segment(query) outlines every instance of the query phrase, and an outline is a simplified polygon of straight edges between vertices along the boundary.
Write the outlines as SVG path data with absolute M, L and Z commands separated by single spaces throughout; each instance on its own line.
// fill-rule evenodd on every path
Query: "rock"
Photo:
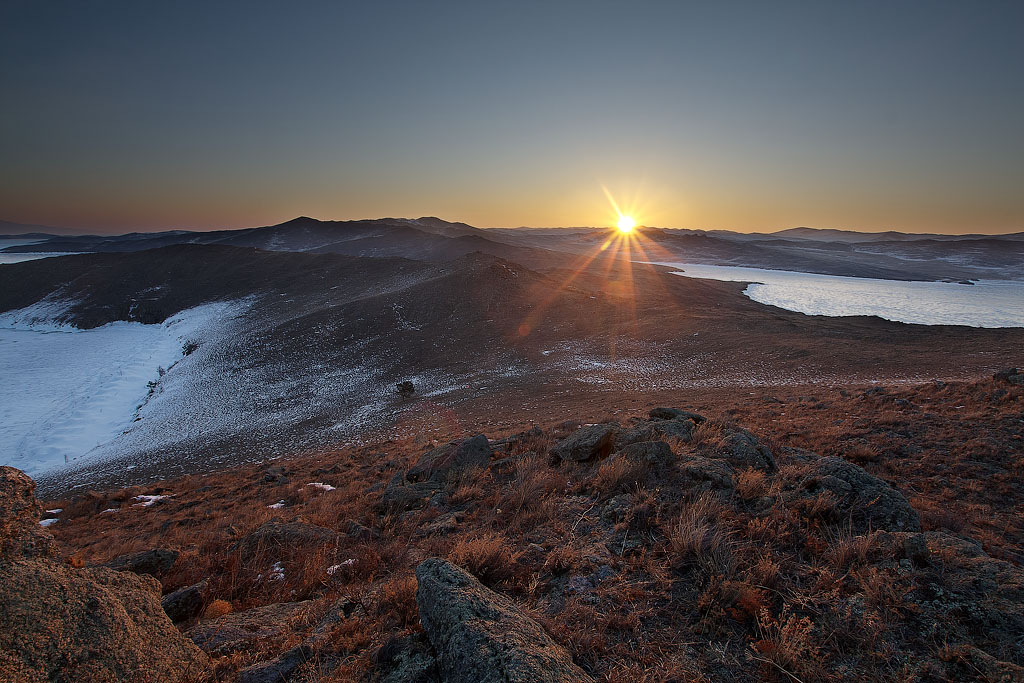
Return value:
M 301 665 L 305 664 L 312 656 L 312 651 L 303 644 L 291 649 L 272 660 L 258 663 L 248 667 L 239 672 L 238 683 L 280 683 L 289 679 Z
M 612 451 L 619 429 L 617 425 L 611 424 L 597 424 L 582 427 L 566 438 L 557 443 L 550 451 L 552 457 L 562 460 L 585 461 L 595 458 L 604 458 Z
M 34 495 L 35 483 L 27 474 L 15 468 L 3 466 L 0 470 L 0 556 L 11 559 L 41 557 L 51 557 L 56 554 L 56 547 L 51 534 L 38 524 L 43 509 Z
M 837 522 L 852 521 L 852 531 L 859 533 L 874 529 L 893 531 L 921 531 L 919 516 L 903 495 L 886 482 L 870 474 L 861 467 L 837 457 L 830 456 L 821 458 L 811 466 L 810 470 L 797 486 L 797 490 L 788 496 L 788 500 L 798 505 L 812 501 L 825 492 L 833 496 L 837 504 Z
M 930 564 L 930 551 L 927 543 L 926 538 L 923 534 L 909 534 L 903 539 L 902 546 L 904 556 L 917 566 L 922 567 Z
M 241 538 L 235 545 L 235 550 L 240 553 L 243 562 L 273 558 L 292 558 L 295 553 L 320 549 L 326 546 L 337 547 L 342 535 L 328 528 L 300 522 L 290 522 L 286 523 L 271 521 L 265 523 L 255 530 Z
M 109 568 L 119 571 L 126 571 L 138 574 L 146 574 L 159 578 L 165 575 L 173 566 L 179 555 L 178 551 L 163 549 L 153 549 L 120 556 L 103 565 Z
M 304 617 L 313 601 L 305 601 L 291 603 L 277 603 L 228 614 L 210 620 L 204 621 L 190 629 L 187 634 L 197 646 L 206 652 L 222 655 L 265 647 L 268 641 L 282 640 L 291 630 L 293 625 Z
M 35 681 L 100 681 L 145 680 L 176 681 L 207 668 L 206 656 L 176 630 L 160 605 L 160 586 L 154 578 L 100 567 L 76 570 L 51 560 L 21 560 L 0 565 L 0 585 L 5 586 L 0 603 L 0 622 L 10 627 L 0 631 L 0 680 Z
M 745 430 L 735 430 L 724 435 L 716 451 L 718 455 L 726 458 L 734 464 L 743 468 L 750 467 L 768 472 L 774 472 L 777 468 L 775 460 L 770 449 L 749 432 Z
M 208 658 L 176 630 L 160 605 L 160 584 L 152 577 L 98 567 L 79 569 L 53 559 L 54 539 L 38 524 L 40 505 L 32 496 L 34 482 L 19 470 L 0 467 L 0 548 L 0 625 L 0 680 L 33 683 L 48 681 L 72 681 L 109 682 L 127 680 L 180 681 L 208 669 Z
M 631 444 L 617 452 L 614 457 L 624 458 L 635 464 L 640 465 L 651 470 L 664 470 L 674 465 L 676 461 L 676 457 L 668 443 L 661 441 L 649 441 Z
M 572 660 L 568 653 L 551 639 L 538 624 L 506 598 L 488 589 L 467 572 L 441 559 L 433 558 L 422 562 L 415 570 L 418 582 L 417 599 L 421 623 L 435 651 L 442 679 L 447 683 L 579 683 L 592 681 Z
M 683 418 L 674 420 L 658 420 L 641 423 L 630 429 L 620 433 L 616 439 L 616 445 L 620 448 L 626 445 L 647 441 L 655 441 L 665 439 L 678 439 L 687 442 L 691 440 L 696 426 L 692 420 Z
M 686 477 L 697 482 L 705 482 L 713 488 L 730 489 L 734 488 L 733 476 L 734 472 L 733 468 L 726 462 L 698 456 L 691 456 L 680 463 L 680 470 Z
M 1020 372 L 1016 367 L 1000 370 L 993 374 L 993 379 L 999 382 L 1003 382 L 1019 386 L 1024 386 L 1024 373 Z
M 627 493 L 623 493 L 610 498 L 601 511 L 601 520 L 610 524 L 617 524 L 625 519 L 634 499 L 634 495 Z
M 417 462 L 406 474 L 406 481 L 415 482 L 428 480 L 437 481 L 444 481 L 448 476 L 472 467 L 487 467 L 492 454 L 491 447 L 485 435 L 479 434 L 471 438 L 458 442 L 452 442 L 438 447 L 422 455 Z
M 680 420 L 682 419 L 689 420 L 697 424 L 704 422 L 706 418 L 698 414 L 691 412 L 674 408 L 664 407 L 658 407 L 649 411 L 649 417 L 653 420 Z
M 174 623 L 186 621 L 196 616 L 202 611 L 204 603 L 204 594 L 208 586 L 208 581 L 204 580 L 199 583 L 184 587 L 166 595 L 161 599 L 161 604 L 165 612 Z
M 429 480 L 411 483 L 406 480 L 405 474 L 400 472 L 395 475 L 384 490 L 381 501 L 382 508 L 393 511 L 403 511 L 423 507 L 430 498 L 441 490 L 442 486 L 440 482 Z
M 429 644 L 423 634 L 398 638 L 393 638 L 378 650 L 374 657 L 376 668 L 373 680 L 379 683 L 440 683 L 441 679 L 438 676 L 437 663 Z

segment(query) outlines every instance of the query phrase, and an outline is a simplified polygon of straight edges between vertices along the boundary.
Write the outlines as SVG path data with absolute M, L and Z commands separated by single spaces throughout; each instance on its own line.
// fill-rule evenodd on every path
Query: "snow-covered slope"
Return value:
M 174 315 L 161 325 L 145 325 L 134 322 L 114 322 L 88 331 L 53 323 L 54 318 L 67 308 L 67 302 L 50 301 L 0 315 L 0 456 L 2 464 L 12 465 L 34 476 L 72 464 L 80 464 L 132 448 L 139 421 L 144 420 L 145 405 L 166 380 L 186 376 L 191 372 L 199 354 L 185 355 L 186 343 L 203 344 L 218 337 L 230 319 L 244 308 L 244 304 L 220 302 L 203 305 Z

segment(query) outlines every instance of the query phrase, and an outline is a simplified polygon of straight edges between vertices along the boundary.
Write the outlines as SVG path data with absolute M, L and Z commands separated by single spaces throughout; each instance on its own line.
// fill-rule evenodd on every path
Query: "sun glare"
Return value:
M 630 233 L 635 226 L 635 222 L 633 218 L 629 216 L 623 215 L 619 217 L 617 224 L 618 230 L 623 233 Z

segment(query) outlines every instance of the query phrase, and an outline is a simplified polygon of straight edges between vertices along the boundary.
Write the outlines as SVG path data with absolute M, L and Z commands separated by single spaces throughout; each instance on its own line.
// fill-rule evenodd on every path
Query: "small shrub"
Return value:
M 677 568 L 694 565 L 708 574 L 729 574 L 732 566 L 732 550 L 728 532 L 720 523 L 719 519 L 722 512 L 721 504 L 710 494 L 705 493 L 695 500 L 684 506 L 677 519 L 666 531 L 668 539 L 672 565 Z
M 231 613 L 233 610 L 231 603 L 222 599 L 215 599 L 207 606 L 203 613 L 202 617 L 204 620 L 213 619 Z
M 753 468 L 749 468 L 739 474 L 736 479 L 736 487 L 737 493 L 742 500 L 749 500 L 759 498 L 767 493 L 766 476 L 764 472 Z
M 519 553 L 513 553 L 507 539 L 503 536 L 493 533 L 486 533 L 479 536 L 468 538 L 460 538 L 450 552 L 448 559 L 476 576 L 481 582 L 490 585 L 507 580 L 514 575 Z

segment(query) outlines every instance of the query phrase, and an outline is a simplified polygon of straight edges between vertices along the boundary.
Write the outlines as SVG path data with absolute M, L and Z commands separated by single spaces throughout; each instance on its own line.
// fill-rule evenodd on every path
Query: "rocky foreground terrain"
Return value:
M 1024 680 L 1024 525 L 1024 374 L 1007 370 L 988 380 L 900 387 L 850 387 L 735 398 L 700 410 L 659 407 L 613 420 L 549 422 L 492 434 L 452 433 L 450 442 L 397 441 L 308 455 L 129 489 L 83 493 L 40 505 L 30 479 L 11 467 L 0 471 L 0 624 L 0 681 L 637 681 Z M 748 430 L 733 420 L 749 414 Z

